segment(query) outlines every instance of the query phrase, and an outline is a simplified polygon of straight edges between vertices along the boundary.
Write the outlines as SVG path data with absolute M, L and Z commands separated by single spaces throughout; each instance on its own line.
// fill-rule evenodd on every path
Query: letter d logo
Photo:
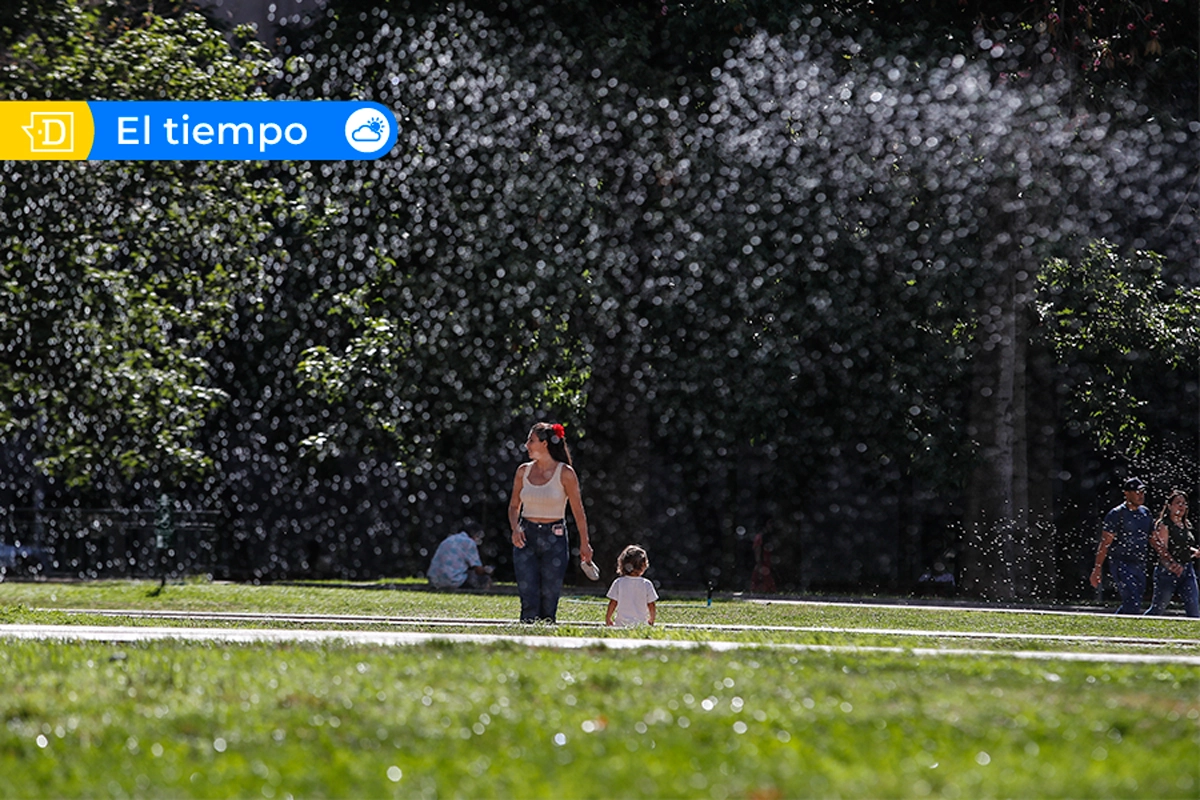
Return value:
M 80 101 L 0 101 L 0 161 L 15 160 L 81 160 L 86 159 L 94 141 L 95 131 L 88 103 Z
M 30 125 L 21 127 L 31 139 L 30 151 L 36 153 L 40 152 L 71 153 L 74 148 L 74 116 L 72 112 L 30 112 Z

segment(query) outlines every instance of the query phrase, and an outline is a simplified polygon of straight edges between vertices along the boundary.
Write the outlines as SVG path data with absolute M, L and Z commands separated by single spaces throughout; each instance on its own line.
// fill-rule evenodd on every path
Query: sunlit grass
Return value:
M 713 603 L 665 594 L 659 604 L 659 626 L 634 632 L 602 628 L 606 599 L 595 594 L 567 594 L 560 605 L 559 626 L 533 629 L 516 624 L 519 602 L 511 591 L 486 594 L 430 592 L 420 583 L 363 584 L 355 589 L 342 585 L 249 585 L 191 581 L 167 584 L 162 590 L 156 582 L 111 581 L 88 583 L 0 583 L 0 623 L 200 625 L 207 627 L 286 627 L 358 630 L 399 630 L 441 634 L 536 634 L 555 636 L 628 637 L 769 644 L 957 649 L 1114 651 L 1200 654 L 1200 621 L 1183 618 L 1132 618 L 1106 614 L 1043 614 L 992 610 L 804 602 L 719 600 Z M 307 614 L 311 620 L 205 619 L 197 621 L 128 617 L 107 617 L 92 613 L 63 613 L 61 609 L 101 609 L 148 612 Z M 342 621 L 329 620 L 327 616 L 351 617 Z
M 225 646 L 167 643 L 127 646 L 9 642 L 1 652 L 0 793 L 7 797 L 120 796 L 151 797 L 668 797 L 1194 797 L 1200 785 L 1196 748 L 1200 743 L 1200 672 L 1194 669 L 941 658 L 928 662 L 902 656 L 740 651 L 557 651 L 513 646 L 439 645 L 396 649 L 332 646 Z
M 698 648 L 552 650 L 502 643 L 488 646 L 444 643 L 402 647 L 157 642 L 131 645 L 6 640 L 1 655 L 0 795 L 18 797 L 717 797 L 1195 797 L 1200 789 L 1200 668 L 1177 664 L 1123 665 L 1005 658 L 1009 650 L 1117 651 L 1196 654 L 1200 630 L 1193 620 L 799 603 L 713 602 L 663 596 L 657 628 L 626 631 L 601 628 L 605 600 L 592 594 L 564 597 L 558 626 L 519 626 L 515 596 L 321 586 L 250 586 L 193 581 L 175 584 L 129 582 L 0 584 L 0 623 L 182 625 L 184 620 L 117 618 L 63 609 L 331 614 L 395 619 L 345 623 L 342 628 L 653 639 L 697 641 Z M 1142 645 L 1055 638 L 951 638 L 947 630 L 1064 637 L 1123 637 Z M 820 651 L 755 648 L 753 644 L 899 649 Z M 944 654 L 952 648 L 994 650 L 984 659 Z M 721 653 L 702 644 L 739 641 L 751 648 Z M 270 623 L 278 627 L 338 627 L 324 621 Z M 203 627 L 269 624 L 204 620 Z M 913 652 L 925 647 L 944 651 L 935 657 Z

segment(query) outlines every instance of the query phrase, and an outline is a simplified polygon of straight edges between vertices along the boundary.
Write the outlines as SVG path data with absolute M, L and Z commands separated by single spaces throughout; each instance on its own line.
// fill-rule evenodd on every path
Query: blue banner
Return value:
M 371 160 L 384 156 L 397 141 L 396 115 L 380 104 L 360 101 L 88 101 L 94 137 L 87 160 Z

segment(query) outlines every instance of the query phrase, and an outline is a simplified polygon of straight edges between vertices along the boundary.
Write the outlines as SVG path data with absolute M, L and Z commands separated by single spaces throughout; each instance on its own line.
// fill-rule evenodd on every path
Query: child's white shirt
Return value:
M 618 602 L 614 614 L 614 626 L 629 626 L 647 624 L 649 620 L 649 605 L 657 601 L 658 596 L 652 582 L 643 577 L 621 576 L 614 581 L 607 593 L 607 597 Z

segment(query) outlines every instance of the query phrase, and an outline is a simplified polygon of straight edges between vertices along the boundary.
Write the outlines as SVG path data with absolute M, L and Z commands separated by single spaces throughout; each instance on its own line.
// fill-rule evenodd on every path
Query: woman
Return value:
M 582 561 L 591 562 L 593 555 L 578 481 L 565 440 L 565 430 L 561 424 L 536 423 L 530 431 L 525 446 L 531 460 L 517 468 L 509 508 L 509 519 L 514 549 L 513 559 L 521 605 L 520 622 L 555 622 L 557 607 L 569 560 L 570 551 L 564 515 L 568 501 L 580 535 L 580 556 Z
M 1191 525 L 1187 518 L 1188 503 L 1185 491 L 1176 489 L 1171 492 L 1157 521 L 1151 539 L 1151 545 L 1160 560 L 1155 569 L 1153 602 L 1146 615 L 1164 615 L 1174 595 L 1178 593 L 1184 605 L 1186 615 L 1190 617 L 1200 617 L 1200 592 L 1195 571 L 1194 559 L 1200 555 Z

